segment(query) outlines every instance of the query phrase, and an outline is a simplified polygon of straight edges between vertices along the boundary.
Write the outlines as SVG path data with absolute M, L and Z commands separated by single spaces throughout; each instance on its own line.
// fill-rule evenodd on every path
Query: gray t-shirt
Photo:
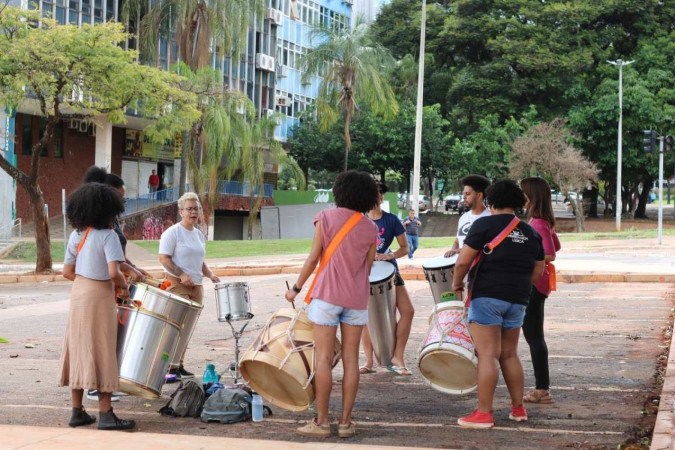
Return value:
M 110 279 L 108 268 L 108 263 L 115 261 L 122 262 L 126 260 L 117 234 L 111 229 L 96 230 L 92 228 L 88 234 L 85 242 L 78 255 L 77 248 L 85 232 L 73 231 L 70 235 L 65 255 L 64 264 L 69 265 L 75 265 L 75 274 L 91 279 L 101 281 Z

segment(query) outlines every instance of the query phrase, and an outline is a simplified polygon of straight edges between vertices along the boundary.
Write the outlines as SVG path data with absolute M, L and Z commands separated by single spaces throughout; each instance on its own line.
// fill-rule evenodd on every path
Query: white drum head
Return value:
M 369 275 L 369 280 L 370 284 L 375 284 L 388 279 L 394 275 L 395 271 L 395 266 L 389 262 L 383 261 L 374 261 Z
M 423 266 L 424 269 L 441 269 L 455 266 L 457 261 L 458 255 L 454 255 L 447 258 L 443 256 L 437 257 L 429 260 L 424 263 Z

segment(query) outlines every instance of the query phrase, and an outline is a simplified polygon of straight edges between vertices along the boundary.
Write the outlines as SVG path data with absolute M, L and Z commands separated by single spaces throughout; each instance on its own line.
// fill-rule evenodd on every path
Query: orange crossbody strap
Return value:
M 91 227 L 87 227 L 81 240 L 77 248 L 77 254 L 79 254 L 84 245 L 88 235 L 91 229 Z
M 326 267 L 330 258 L 331 258 L 334 252 L 345 237 L 364 216 L 360 212 L 355 212 L 347 221 L 336 234 L 322 255 L 319 267 L 305 298 L 305 303 L 309 304 L 312 298 L 311 295 L 319 275 Z

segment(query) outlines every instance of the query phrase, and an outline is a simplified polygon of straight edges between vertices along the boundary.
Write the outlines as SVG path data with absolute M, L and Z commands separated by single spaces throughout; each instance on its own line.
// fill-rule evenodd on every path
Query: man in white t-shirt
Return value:
M 474 221 L 480 217 L 490 215 L 490 211 L 486 208 L 484 200 L 485 198 L 485 192 L 490 183 L 488 179 L 480 175 L 468 175 L 461 180 L 463 188 L 463 200 L 465 205 L 469 210 L 462 215 L 458 222 L 457 236 L 452 248 L 445 253 L 445 258 L 459 253 L 465 239 Z

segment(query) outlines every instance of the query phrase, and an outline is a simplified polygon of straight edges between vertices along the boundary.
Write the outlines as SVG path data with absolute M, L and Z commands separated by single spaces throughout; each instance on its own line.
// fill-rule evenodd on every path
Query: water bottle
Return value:
M 220 380 L 218 379 L 220 378 L 218 374 L 215 370 L 215 368 L 214 364 L 207 364 L 203 377 L 202 382 L 204 384 L 212 383 L 216 383 Z
M 261 396 L 257 394 L 252 394 L 252 421 L 257 422 L 261 422 L 263 419 L 263 400 Z

